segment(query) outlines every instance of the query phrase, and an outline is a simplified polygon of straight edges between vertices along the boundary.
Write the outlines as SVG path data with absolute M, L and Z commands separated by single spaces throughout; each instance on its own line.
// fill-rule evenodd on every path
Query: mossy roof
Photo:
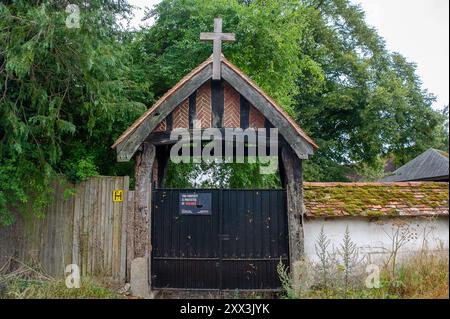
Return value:
M 394 183 L 304 183 L 304 201 L 306 209 L 305 215 L 308 217 L 324 217 L 357 216 L 369 217 L 386 216 L 448 216 L 449 206 L 449 194 L 448 183 L 429 182 L 396 182 Z

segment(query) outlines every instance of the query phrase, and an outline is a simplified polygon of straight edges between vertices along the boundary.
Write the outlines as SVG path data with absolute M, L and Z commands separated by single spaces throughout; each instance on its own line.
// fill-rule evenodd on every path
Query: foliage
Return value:
M 346 297 L 349 290 L 354 286 L 356 279 L 360 274 L 358 272 L 363 261 L 363 258 L 360 258 L 358 248 L 355 242 L 353 242 L 351 238 L 350 233 L 348 226 L 347 225 L 344 235 L 344 237 L 337 252 L 337 254 L 340 258 L 338 265 L 338 269 L 342 272 L 343 290 L 344 296 Z
M 387 237 L 388 237 L 391 243 L 391 247 L 389 253 L 389 257 L 385 265 L 391 265 L 391 277 L 395 278 L 396 273 L 397 269 L 397 262 L 399 255 L 400 249 L 404 246 L 409 242 L 418 238 L 418 234 L 414 228 L 413 228 L 407 223 L 403 221 L 399 220 L 393 226 L 389 231 L 384 230 Z
M 176 164 L 169 162 L 168 172 L 166 179 L 165 187 L 174 188 L 188 188 L 192 187 L 203 188 L 281 188 L 280 176 L 278 172 L 270 174 L 261 174 L 260 171 L 261 164 L 259 162 L 255 163 L 248 163 L 248 159 L 243 163 L 209 163 L 203 162 L 199 164 L 189 163 L 182 163 Z
M 306 272 L 311 272 L 312 281 L 308 283 L 309 278 L 302 279 L 307 286 L 300 290 L 294 290 L 293 281 L 286 268 L 280 263 L 277 268 L 283 290 L 280 297 L 291 299 L 300 298 L 367 299 L 430 298 L 449 298 L 449 260 L 447 251 L 430 251 L 425 245 L 420 251 L 404 256 L 400 264 L 393 261 L 391 254 L 384 262 L 380 259 L 380 285 L 376 288 L 368 288 L 364 285 L 368 274 L 364 272 L 368 259 L 360 258 L 356 244 L 352 240 L 347 227 L 342 243 L 336 252 L 330 246 L 330 241 L 322 229 L 316 242 L 316 253 L 318 257 L 318 262 L 304 263 L 302 267 L 307 268 Z M 393 227 L 395 234 L 398 228 Z M 394 238 L 393 242 L 399 240 Z
M 82 181 L 87 179 L 88 177 L 97 175 L 98 173 L 98 169 L 94 162 L 94 160 L 92 156 L 90 156 L 86 158 L 81 158 L 81 159 L 74 163 L 73 162 L 69 163 L 68 167 L 69 169 L 68 173 L 69 177 L 73 180 L 77 180 Z
M 70 1 L 79 6 L 81 14 L 80 29 L 66 28 L 66 1 L 8 1 L 0 4 L 0 205 L 0 223 L 12 223 L 11 210 L 30 210 L 38 214 L 48 202 L 51 180 L 58 174 L 62 173 L 74 180 L 82 180 L 89 176 L 104 173 L 122 173 L 129 165 L 114 165 L 114 153 L 109 147 L 121 131 L 144 110 L 143 105 L 129 99 L 134 83 L 127 79 L 130 69 L 128 53 L 120 44 L 121 37 L 117 23 L 117 15 L 124 16 L 129 13 L 129 7 L 125 1 L 82 1 Z
M 385 287 L 390 289 L 391 294 L 398 294 L 403 297 L 414 298 L 449 298 L 449 264 L 448 256 L 442 255 L 428 251 L 423 251 L 418 254 L 410 258 L 408 261 L 401 264 L 396 274 L 396 280 L 402 284 L 394 286 L 385 285 Z M 389 271 L 384 271 L 385 281 L 392 281 L 392 277 L 389 277 Z
M 321 230 L 315 244 L 315 249 L 317 257 L 319 261 L 317 264 L 317 273 L 318 279 L 317 281 L 319 286 L 326 290 L 329 289 L 330 282 L 332 275 L 334 263 L 333 262 L 334 256 L 330 253 L 329 248 L 331 241 L 326 237 L 323 226 L 322 226 Z
M 422 88 L 422 84 L 416 72 L 416 66 L 397 53 L 387 52 L 383 41 L 374 30 L 364 22 L 364 13 L 359 6 L 353 5 L 347 0 L 303 0 L 307 7 L 307 33 L 302 37 L 301 48 L 301 59 L 313 61 L 316 73 L 306 72 L 299 77 L 298 83 L 301 88 L 296 105 L 296 120 L 311 134 L 322 149 L 307 166 L 318 166 L 317 170 L 310 169 L 306 171 L 308 180 L 338 180 L 343 173 L 338 169 L 329 171 L 330 165 L 340 166 L 351 163 L 364 163 L 364 165 L 375 165 L 378 158 L 390 153 L 394 154 L 398 165 L 402 164 L 429 148 L 438 144 L 442 146 L 441 140 L 443 116 L 431 108 L 434 96 Z M 321 170 L 324 162 L 329 162 L 325 169 Z
M 109 146 L 139 115 L 183 76 L 211 54 L 211 44 L 199 41 L 199 32 L 212 31 L 212 17 L 221 16 L 224 22 L 223 31 L 236 33 L 237 41 L 223 45 L 223 54 L 245 72 L 286 110 L 320 146 L 313 158 L 304 164 L 305 180 L 346 181 L 350 166 L 356 166 L 372 180 L 379 174 L 379 160 L 392 154 L 400 165 L 430 147 L 448 150 L 448 107 L 441 113 L 430 108 L 434 97 L 424 89 L 413 64 L 399 54 L 387 51 L 381 38 L 365 23 L 363 10 L 346 0 L 283 0 L 279 1 L 197 0 L 163 0 L 147 15 L 155 19 L 154 26 L 135 32 L 122 29 L 117 20 L 127 21 L 131 9 L 125 0 L 70 1 L 80 7 L 80 28 L 69 29 L 65 26 L 67 1 L 59 0 L 39 1 L 3 1 L 0 5 L 0 224 L 13 223 L 13 211 L 30 211 L 39 215 L 51 194 L 50 182 L 59 173 L 76 182 L 93 175 L 133 175 L 133 163 L 115 163 L 115 153 Z M 257 164 L 233 164 L 214 167 L 203 165 L 170 166 L 167 185 L 192 187 L 206 169 L 211 178 L 200 185 L 211 187 L 278 187 L 280 183 L 276 174 L 259 177 Z
M 138 39 L 140 49 L 136 60 L 146 61 L 146 73 L 158 76 L 150 88 L 158 97 L 190 70 L 210 55 L 212 45 L 199 42 L 198 33 L 212 30 L 212 16 L 221 16 L 224 21 L 224 30 L 236 32 L 237 40 L 234 44 L 224 43 L 223 53 L 250 76 L 295 118 L 320 146 L 312 160 L 305 163 L 305 180 L 336 181 L 346 181 L 347 165 L 356 163 L 371 180 L 379 173 L 379 159 L 389 154 L 393 154 L 399 166 L 432 146 L 446 149 L 444 123 L 445 117 L 431 108 L 434 96 L 426 91 L 415 71 L 416 66 L 397 53 L 389 52 L 375 30 L 365 23 L 364 14 L 360 7 L 353 5 L 347 0 L 331 0 L 277 1 L 232 1 L 164 0 L 147 14 L 155 19 L 154 26 L 140 33 Z M 236 179 L 243 178 L 242 172 L 236 171 Z
M 277 273 L 281 283 L 281 287 L 283 292 L 283 296 L 287 299 L 292 299 L 296 297 L 296 293 L 294 287 L 293 280 L 289 272 L 287 267 L 280 261 L 277 265 Z
M 360 176 L 362 176 L 362 179 L 358 181 L 361 182 L 375 182 L 382 178 L 385 174 L 384 169 L 385 164 L 385 160 L 384 160 L 380 158 L 376 158 L 375 160 L 374 158 L 373 164 L 370 165 L 364 162 L 361 162 L 356 165 L 355 166 L 355 173 Z

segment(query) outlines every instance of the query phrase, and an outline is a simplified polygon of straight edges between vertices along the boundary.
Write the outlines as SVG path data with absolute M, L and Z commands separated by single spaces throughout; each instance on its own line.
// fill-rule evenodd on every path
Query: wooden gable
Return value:
M 201 128 L 215 127 L 220 128 L 265 128 L 276 127 L 300 159 L 306 159 L 312 154 L 317 146 L 289 116 L 286 112 L 269 97 L 239 69 L 222 56 L 221 66 L 222 80 L 212 80 L 212 58 L 207 59 L 179 82 L 160 99 L 121 135 L 112 147 L 117 150 L 117 161 L 126 161 L 130 160 L 138 148 L 153 132 L 169 132 L 176 128 L 194 128 L 194 120 L 199 120 Z
M 214 85 L 210 80 L 201 86 L 188 98 L 181 102 L 165 119 L 164 118 L 152 132 L 169 132 L 174 129 L 181 128 L 192 129 L 194 120 L 199 120 L 202 128 L 209 128 L 213 127 L 224 128 L 266 128 L 270 126 L 270 122 L 263 115 L 229 84 L 225 81 L 221 81 Z M 213 114 L 216 118 L 213 122 Z M 213 96 L 216 97 L 213 102 Z

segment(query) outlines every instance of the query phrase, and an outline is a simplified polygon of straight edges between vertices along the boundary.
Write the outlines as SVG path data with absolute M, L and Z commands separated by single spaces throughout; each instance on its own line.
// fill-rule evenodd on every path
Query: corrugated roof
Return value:
M 448 216 L 449 204 L 449 194 L 448 183 L 429 182 L 396 182 L 394 183 L 304 183 L 304 202 L 306 210 L 305 213 L 306 217 L 338 217 L 361 216 L 365 217 L 388 216 Z
M 210 64 L 212 63 L 212 56 L 199 65 L 183 78 L 167 92 L 149 109 L 140 117 L 126 130 L 120 136 L 110 148 L 114 148 L 119 144 L 124 141 L 127 137 L 135 131 L 137 127 L 141 125 L 145 120 L 149 116 L 157 110 L 165 100 L 171 96 L 175 91 Z M 317 144 L 308 136 L 286 112 L 271 98 L 237 67 L 230 62 L 222 54 L 222 62 L 228 66 L 237 73 L 257 91 L 284 117 L 288 120 L 288 121 L 301 137 L 303 137 L 308 143 L 312 145 L 314 149 L 318 148 Z
M 419 180 L 431 179 L 439 177 L 444 177 L 449 175 L 449 164 L 448 153 L 431 148 L 426 151 L 388 175 L 379 180 L 383 182 L 410 181 Z

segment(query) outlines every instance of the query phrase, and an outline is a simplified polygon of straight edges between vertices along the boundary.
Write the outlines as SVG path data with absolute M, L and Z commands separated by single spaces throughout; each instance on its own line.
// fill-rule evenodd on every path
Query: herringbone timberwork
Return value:
M 261 113 L 252 105 L 250 106 L 249 115 L 249 127 L 252 128 L 264 128 L 265 126 L 265 119 L 262 113 Z
M 162 132 L 166 131 L 166 120 L 164 119 L 163 121 L 159 123 L 157 127 L 155 128 L 154 132 Z
M 173 112 L 173 128 L 189 128 L 189 99 L 187 99 L 180 104 Z
M 196 106 L 197 120 L 201 121 L 201 128 L 207 128 L 211 127 L 212 112 L 211 93 L 211 84 L 209 80 L 197 90 L 196 101 Z
M 238 92 L 227 83 L 225 81 L 224 86 L 224 127 L 232 128 L 236 128 L 240 126 L 240 96 Z

